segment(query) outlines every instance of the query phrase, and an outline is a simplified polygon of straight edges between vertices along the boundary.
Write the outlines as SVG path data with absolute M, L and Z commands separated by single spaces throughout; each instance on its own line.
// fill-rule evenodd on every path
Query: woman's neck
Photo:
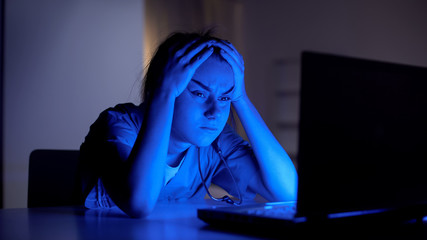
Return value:
M 170 166 L 174 167 L 178 166 L 190 147 L 191 147 L 191 143 L 186 143 L 179 141 L 177 141 L 171 136 L 170 140 L 169 145 L 166 163 Z
M 185 151 L 180 153 L 174 154 L 170 154 L 168 153 L 167 159 L 166 163 L 171 167 L 175 167 L 179 166 L 183 158 L 186 154 L 188 149 Z

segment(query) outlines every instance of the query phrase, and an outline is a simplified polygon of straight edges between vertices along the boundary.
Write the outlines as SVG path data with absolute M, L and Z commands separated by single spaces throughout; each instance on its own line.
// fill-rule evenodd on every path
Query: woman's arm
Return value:
M 116 169 L 109 174 L 106 174 L 103 180 L 104 185 L 115 204 L 127 214 L 134 217 L 143 217 L 149 214 L 153 208 L 164 185 L 164 169 L 166 164 L 175 100 L 187 86 L 196 69 L 212 54 L 213 49 L 209 47 L 209 42 L 193 42 L 176 51 L 170 58 L 163 72 L 160 86 L 152 95 L 151 99 L 147 100 L 147 108 L 141 128 L 135 143 L 126 160 L 122 161 L 113 161 L 116 163 L 122 163 L 112 167 Z M 118 147 L 117 150 L 120 156 L 125 157 L 129 149 Z
M 270 198 L 274 198 L 268 200 L 283 201 L 296 200 L 297 196 L 297 186 L 298 178 L 295 167 L 286 152 L 279 143 L 269 129 L 254 106 L 246 95 L 244 84 L 244 67 L 243 58 L 231 44 L 227 42 L 223 42 L 220 46 L 224 51 L 221 52 L 222 56 L 229 62 L 233 69 L 235 81 L 235 87 L 232 102 L 235 109 L 248 137 L 261 170 L 263 183 L 252 183 L 251 188 L 265 197 Z M 265 191 L 264 186 L 269 191 Z
M 274 198 L 268 200 L 283 201 L 296 200 L 297 196 L 297 185 L 298 177 L 294 166 L 291 160 L 285 151 L 268 128 L 254 106 L 250 101 L 248 97 L 244 96 L 237 101 L 232 103 L 240 119 L 251 144 L 255 155 L 259 164 L 263 181 L 263 184 L 255 183 L 251 186 L 255 191 L 267 198 Z M 269 190 L 267 194 L 263 188 L 264 185 Z M 271 197 L 267 196 L 269 192 L 272 196 Z

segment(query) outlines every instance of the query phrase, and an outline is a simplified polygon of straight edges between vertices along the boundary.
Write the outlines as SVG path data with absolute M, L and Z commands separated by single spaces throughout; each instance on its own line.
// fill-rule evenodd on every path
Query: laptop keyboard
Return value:
M 246 209 L 242 212 L 249 215 L 253 215 L 265 217 L 282 218 L 287 218 L 285 219 L 293 218 L 296 212 L 296 208 L 295 205 L 289 206 L 291 205 L 265 205 L 267 206 L 248 209 Z

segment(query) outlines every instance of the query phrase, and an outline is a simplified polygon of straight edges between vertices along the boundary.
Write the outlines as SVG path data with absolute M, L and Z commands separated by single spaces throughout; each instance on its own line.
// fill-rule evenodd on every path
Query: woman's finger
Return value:
M 244 70 L 244 65 L 242 64 L 241 63 L 239 59 L 235 57 L 235 54 L 231 54 L 228 52 L 224 50 L 221 50 L 220 52 L 222 57 L 231 65 L 233 69 L 237 69 L 236 68 L 241 72 L 245 71 Z
M 175 51 L 174 56 L 180 58 L 185 54 L 188 49 L 189 48 L 195 44 L 195 43 L 201 39 L 198 38 L 191 41 L 192 42 L 187 43 L 183 46 L 181 46 L 178 44 L 177 43 L 174 47 Z
M 213 54 L 214 49 L 211 45 L 210 47 L 206 47 L 200 51 L 194 56 L 193 57 L 188 64 L 189 67 L 195 70 Z
M 185 46 L 186 47 L 182 49 L 180 53 L 183 54 L 178 58 L 180 58 L 180 62 L 184 64 L 188 64 L 193 58 L 195 56 L 201 52 L 204 49 L 212 44 L 210 41 L 202 40 L 198 39 L 200 40 L 191 43 Z
M 243 58 L 240 54 L 235 48 L 232 44 L 225 41 L 216 41 L 214 45 L 219 47 L 228 53 L 238 62 L 243 65 L 244 63 Z

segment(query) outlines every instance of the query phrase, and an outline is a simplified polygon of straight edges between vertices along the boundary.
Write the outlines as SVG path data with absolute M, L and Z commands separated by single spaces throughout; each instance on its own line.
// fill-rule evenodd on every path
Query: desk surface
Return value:
M 218 239 L 222 240 L 229 239 L 261 239 L 263 234 L 251 235 L 240 232 L 228 231 L 213 228 L 197 218 L 197 209 L 217 205 L 225 205 L 225 203 L 218 203 L 208 200 L 199 202 L 173 203 L 169 204 L 163 203 L 157 204 L 152 214 L 144 219 L 136 219 L 130 218 L 119 210 L 88 210 L 81 207 L 61 207 L 39 208 L 5 209 L 0 210 L 0 240 L 39 239 L 47 240 L 54 239 L 130 239 Z M 400 235 L 397 239 L 426 239 L 426 229 L 423 225 L 421 228 L 416 228 L 416 234 L 411 229 L 408 234 Z M 353 233 L 345 234 L 344 238 L 351 237 Z M 282 237 L 286 237 L 286 229 L 284 229 Z M 329 232 L 324 232 L 325 237 L 330 236 Z M 380 233 L 375 238 L 384 234 Z M 320 233 L 316 232 L 317 238 Z
M 197 208 L 207 207 L 215 205 L 224 205 L 224 203 L 215 203 L 208 200 L 200 202 L 176 203 L 170 204 L 162 203 L 157 205 L 151 215 L 144 219 L 138 219 L 130 218 L 119 210 L 89 210 L 82 207 L 60 207 L 38 208 L 6 209 L 0 209 L 0 240 L 17 239 L 31 239 L 35 240 L 40 239 L 46 240 L 53 239 L 57 240 L 61 239 L 260 239 L 254 236 L 238 234 L 230 232 L 214 230 L 205 223 L 197 218 Z

